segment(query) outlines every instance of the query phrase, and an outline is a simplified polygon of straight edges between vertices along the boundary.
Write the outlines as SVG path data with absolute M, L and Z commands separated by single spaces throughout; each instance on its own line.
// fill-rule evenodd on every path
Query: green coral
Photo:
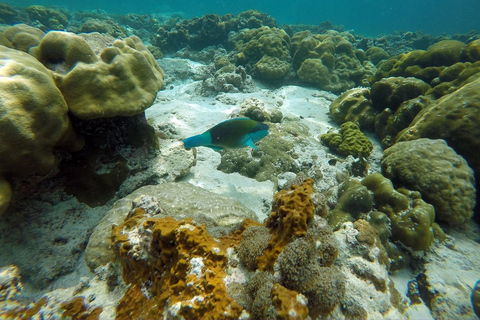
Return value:
M 351 122 L 347 122 L 341 125 L 340 133 L 333 133 L 331 132 L 321 135 L 321 142 L 331 149 L 343 156 L 352 155 L 357 158 L 362 157 L 368 157 L 373 149 L 373 145 L 369 139 L 363 134 L 355 123 Z
M 275 180 L 277 175 L 288 171 L 298 173 L 300 169 L 295 160 L 296 156 L 294 150 L 294 146 L 302 142 L 302 136 L 306 135 L 307 128 L 297 123 L 282 123 L 281 125 L 269 124 L 270 128 L 269 134 L 258 143 L 258 150 L 251 150 L 246 148 L 226 150 L 222 152 L 222 159 L 217 169 L 227 173 L 238 172 L 243 175 L 260 181 Z
M 286 32 L 282 29 L 265 27 L 254 29 L 246 29 L 241 31 L 231 40 L 235 45 L 237 63 L 243 65 L 252 67 L 255 76 L 261 79 L 271 80 L 283 78 L 288 74 L 291 68 L 290 63 L 290 38 Z
M 294 69 L 301 80 L 318 86 L 322 89 L 336 92 L 340 92 L 362 84 L 368 83 L 366 70 L 360 60 L 359 60 L 352 44 L 356 40 L 353 36 L 346 32 L 340 33 L 333 31 L 323 34 L 312 35 L 309 31 L 303 31 L 293 35 L 292 40 L 292 45 L 293 65 Z M 375 67 L 370 64 L 368 68 Z
M 330 211 L 327 216 L 328 223 L 335 230 L 340 229 L 341 224 L 348 221 L 354 221 L 358 219 L 362 213 L 367 213 L 371 211 L 373 205 L 373 201 L 367 188 L 358 181 L 359 180 L 351 179 L 339 185 L 338 192 L 338 202 L 334 209 Z
M 423 138 L 404 142 L 399 142 L 384 151 L 381 162 L 382 172 L 391 180 L 407 188 L 420 192 L 423 198 L 435 207 L 436 216 L 438 220 L 444 221 L 450 224 L 467 224 L 472 216 L 475 205 L 475 181 L 473 172 L 466 161 L 441 139 L 435 140 Z
M 366 58 L 376 65 L 383 60 L 389 59 L 390 55 L 382 48 L 374 46 L 373 46 L 366 50 L 365 55 L 366 53 Z
M 377 135 L 380 136 L 382 147 L 387 148 L 393 145 L 395 142 L 396 137 L 398 133 L 409 126 L 412 121 L 420 111 L 428 107 L 433 104 L 433 101 L 429 98 L 425 96 L 421 96 L 402 102 L 394 114 L 389 108 L 385 109 L 375 117 L 375 127 Z
M 399 189 L 395 190 L 391 181 L 383 176 L 379 173 L 375 173 L 368 176 L 362 180 L 362 184 L 366 186 L 373 193 L 376 209 L 386 214 L 391 221 L 392 235 L 392 239 L 400 241 L 407 246 L 415 250 L 425 250 L 430 246 L 434 238 L 432 225 L 435 217 L 435 211 L 432 205 L 428 204 L 422 200 L 419 192 L 411 191 L 404 189 Z
M 366 88 L 354 88 L 345 92 L 336 98 L 330 105 L 330 115 L 337 123 L 341 124 L 348 121 L 356 123 L 362 130 L 366 130 L 373 131 L 374 127 L 375 113 L 370 98 L 370 89 Z
M 373 106 L 379 111 L 388 108 L 394 112 L 398 109 L 399 105 L 403 102 L 417 97 L 426 93 L 431 88 L 430 85 L 419 79 L 411 77 L 403 78 L 405 77 L 389 77 L 381 80 L 373 84 L 370 93 Z

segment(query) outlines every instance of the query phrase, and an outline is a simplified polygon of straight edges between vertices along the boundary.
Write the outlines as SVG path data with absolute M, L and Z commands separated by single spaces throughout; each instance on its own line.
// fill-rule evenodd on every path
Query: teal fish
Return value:
M 217 151 L 226 148 L 240 148 L 248 146 L 257 149 L 255 143 L 260 140 L 268 134 L 269 127 L 266 124 L 246 118 L 234 118 L 222 122 L 201 134 L 184 139 L 183 141 L 185 149 L 201 146 L 209 147 Z

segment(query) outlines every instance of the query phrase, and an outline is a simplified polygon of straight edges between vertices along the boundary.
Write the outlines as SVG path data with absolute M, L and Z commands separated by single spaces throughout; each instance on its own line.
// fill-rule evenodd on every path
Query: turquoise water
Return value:
M 436 35 L 462 33 L 480 29 L 480 20 L 478 16 L 480 9 L 480 0 L 443 0 L 435 1 L 419 0 L 393 1 L 369 0 L 309 1 L 305 0 L 293 1 L 279 1 L 267 0 L 263 1 L 247 0 L 237 1 L 217 0 L 202 1 L 188 0 L 177 1 L 171 0 L 163 1 L 145 0 L 140 2 L 136 1 L 97 1 L 93 0 L 77 1 L 63 1 L 59 0 L 39 1 L 16 0 L 3 2 L 16 6 L 26 6 L 34 4 L 47 6 L 54 5 L 68 8 L 74 10 L 84 10 L 99 9 L 114 13 L 157 13 L 180 12 L 187 18 L 212 13 L 222 14 L 231 13 L 237 14 L 248 9 L 256 9 L 269 13 L 281 24 L 285 23 L 294 24 L 316 24 L 329 19 L 334 25 L 344 25 L 347 30 L 353 29 L 356 33 L 370 36 L 397 31 L 421 31 Z

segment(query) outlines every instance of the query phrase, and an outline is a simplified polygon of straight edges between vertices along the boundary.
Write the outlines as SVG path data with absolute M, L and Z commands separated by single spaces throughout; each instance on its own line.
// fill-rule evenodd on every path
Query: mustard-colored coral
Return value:
M 293 237 L 297 237 L 304 236 L 307 231 L 307 225 L 313 218 L 315 208 L 311 196 L 314 191 L 312 179 L 306 179 L 301 186 L 294 185 L 288 190 L 282 190 L 275 195 L 272 212 L 266 221 L 266 225 L 270 230 L 272 237 L 262 256 L 257 258 L 258 265 L 258 269 L 264 271 L 269 271 L 273 270 L 273 266 L 278 256 Z
M 275 306 L 278 317 L 278 319 L 287 320 L 305 319 L 309 318 L 309 314 L 307 304 L 307 299 L 302 295 L 292 290 L 290 290 L 279 284 L 275 283 L 272 288 L 271 293 L 273 305 Z
M 132 36 L 123 40 L 115 40 L 111 46 L 106 48 L 101 52 L 99 57 L 96 56 L 86 40 L 74 34 L 66 32 L 53 31 L 46 34 L 37 48 L 33 48 L 29 51 L 54 72 L 57 86 L 61 91 L 69 107 L 69 112 L 78 118 L 85 120 L 117 116 L 130 116 L 141 113 L 152 104 L 158 91 L 162 88 L 164 75 L 154 58 L 138 37 Z
M 205 226 L 197 226 L 191 218 L 177 221 L 170 217 L 162 218 L 148 218 L 143 208 L 136 208 L 125 220 L 122 225 L 114 227 L 112 231 L 112 246 L 123 267 L 123 276 L 126 283 L 131 285 L 117 307 L 116 319 L 149 319 L 172 318 L 200 319 L 239 318 L 243 308 L 228 296 L 223 279 L 226 275 L 225 270 L 228 258 L 226 253 L 227 245 L 216 241 L 208 232 Z

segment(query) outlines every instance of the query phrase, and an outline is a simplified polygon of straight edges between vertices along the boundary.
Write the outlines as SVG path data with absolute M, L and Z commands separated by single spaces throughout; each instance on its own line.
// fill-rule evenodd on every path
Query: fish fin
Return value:
M 203 146 L 207 146 L 211 144 L 211 137 L 209 132 L 205 132 L 205 133 L 187 138 L 183 140 L 183 142 L 185 149 L 189 149 L 194 147 Z
M 249 138 L 244 144 L 245 146 L 249 146 L 254 149 L 257 149 L 257 147 L 253 141 L 252 138 Z

